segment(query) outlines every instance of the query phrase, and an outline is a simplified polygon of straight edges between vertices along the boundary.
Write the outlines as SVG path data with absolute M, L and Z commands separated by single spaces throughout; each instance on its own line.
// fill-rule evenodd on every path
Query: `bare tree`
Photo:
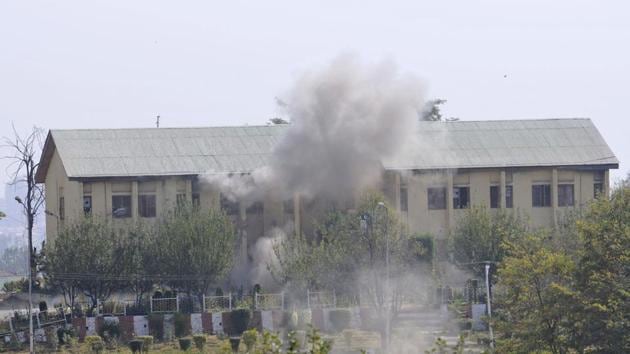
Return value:
M 3 157 L 11 161 L 8 169 L 14 169 L 12 177 L 12 184 L 18 184 L 22 183 L 26 184 L 26 193 L 23 197 L 15 196 L 15 200 L 22 206 L 27 220 L 29 268 L 28 266 L 29 290 L 29 306 L 28 310 L 29 318 L 29 330 L 30 352 L 33 353 L 34 344 L 33 341 L 33 320 L 31 315 L 32 303 L 32 280 L 35 269 L 35 252 L 33 246 L 33 234 L 34 220 L 38 213 L 44 202 L 44 189 L 35 182 L 35 174 L 39 166 L 39 154 L 42 148 L 43 143 L 42 138 L 44 134 L 42 129 L 33 127 L 31 132 L 25 136 L 20 136 L 13 125 L 13 137 L 3 137 L 4 142 L 3 147 L 8 149 L 9 153 Z
M 30 266 L 33 271 L 35 265 L 32 260 L 35 258 L 33 244 L 32 245 L 34 221 L 44 203 L 44 188 L 35 182 L 35 174 L 39 166 L 39 155 L 42 149 L 44 132 L 41 128 L 33 127 L 31 132 L 25 136 L 21 136 L 13 126 L 13 137 L 3 137 L 4 142 L 3 146 L 8 152 L 3 158 L 11 161 L 7 169 L 11 171 L 11 184 L 22 184 L 26 186 L 26 193 L 22 196 L 15 196 L 15 201 L 21 205 L 27 218 L 28 246 L 31 253 L 31 262 Z

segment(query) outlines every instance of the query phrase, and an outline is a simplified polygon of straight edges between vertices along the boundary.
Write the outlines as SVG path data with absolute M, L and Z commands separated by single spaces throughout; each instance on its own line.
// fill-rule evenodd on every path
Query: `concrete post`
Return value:
M 138 217 L 138 194 L 139 196 L 138 189 L 138 182 L 133 180 L 132 185 L 131 201 L 132 213 L 132 219 L 137 221 Z
M 446 194 L 447 218 L 448 226 L 449 230 L 454 226 L 453 209 L 453 189 L 454 185 L 453 180 L 453 171 L 447 171 L 447 196 Z
M 557 168 L 553 168 L 552 171 L 552 177 L 551 194 L 551 198 L 553 213 L 553 225 L 555 226 L 557 225 L 558 203 L 558 175 Z

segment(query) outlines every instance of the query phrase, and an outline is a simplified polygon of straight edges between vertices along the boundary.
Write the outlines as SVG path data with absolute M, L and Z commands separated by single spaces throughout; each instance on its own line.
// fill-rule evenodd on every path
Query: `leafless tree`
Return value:
M 35 265 L 33 261 L 35 255 L 33 245 L 33 233 L 34 221 L 44 203 L 44 191 L 43 186 L 38 185 L 35 180 L 35 174 L 39 166 L 39 158 L 43 145 L 44 132 L 41 128 L 33 127 L 30 133 L 22 137 L 13 126 L 13 137 L 3 137 L 3 148 L 9 151 L 2 157 L 10 161 L 9 165 L 7 168 L 11 175 L 11 184 L 21 184 L 26 186 L 26 193 L 22 196 L 15 196 L 15 201 L 21 205 L 27 218 L 28 246 L 31 253 L 31 262 L 30 267 L 33 272 Z

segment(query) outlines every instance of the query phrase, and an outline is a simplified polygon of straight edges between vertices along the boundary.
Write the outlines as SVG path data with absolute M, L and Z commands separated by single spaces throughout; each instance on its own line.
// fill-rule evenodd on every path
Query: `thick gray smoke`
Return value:
M 285 135 L 276 146 L 269 165 L 254 172 L 247 178 L 210 178 L 210 182 L 227 194 L 240 199 L 257 199 L 260 193 L 272 189 L 286 193 L 287 197 L 294 193 L 331 200 L 346 200 L 353 197 L 356 191 L 378 184 L 382 174 L 382 161 L 392 159 L 414 140 L 418 114 L 423 106 L 423 89 L 421 81 L 409 75 L 401 75 L 391 62 L 365 66 L 352 56 L 341 56 L 322 70 L 305 73 L 295 84 L 286 96 L 286 109 L 291 122 Z

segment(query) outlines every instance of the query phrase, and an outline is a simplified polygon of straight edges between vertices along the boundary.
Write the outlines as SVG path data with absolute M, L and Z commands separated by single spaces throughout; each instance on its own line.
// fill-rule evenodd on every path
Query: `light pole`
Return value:
M 492 327 L 491 322 L 491 315 L 492 315 L 491 311 L 490 288 L 489 276 L 490 268 L 490 263 L 492 262 L 485 262 L 485 271 L 486 291 L 487 303 L 488 317 L 489 321 L 488 322 L 490 340 L 490 344 L 493 349 L 494 347 L 494 339 Z
M 28 308 L 29 324 L 29 350 L 30 354 L 34 354 L 34 340 L 33 338 L 34 334 L 32 314 L 32 251 L 33 253 L 32 244 L 32 239 L 29 234 L 28 264 L 28 280 L 29 304 Z M 20 198 L 16 196 L 15 199 L 17 202 L 26 208 L 26 206 Z M 30 218 L 29 221 L 30 224 Z
M 390 261 L 389 252 L 390 254 L 389 245 L 389 236 L 387 233 L 387 224 L 385 224 L 385 247 L 386 245 L 385 254 L 385 269 L 386 273 L 385 282 L 384 299 L 386 304 L 385 333 L 385 342 L 386 353 L 389 347 L 391 319 L 390 318 L 391 304 L 387 295 L 390 290 Z M 377 208 L 383 208 L 386 214 L 388 212 L 386 205 L 382 202 L 378 202 Z

